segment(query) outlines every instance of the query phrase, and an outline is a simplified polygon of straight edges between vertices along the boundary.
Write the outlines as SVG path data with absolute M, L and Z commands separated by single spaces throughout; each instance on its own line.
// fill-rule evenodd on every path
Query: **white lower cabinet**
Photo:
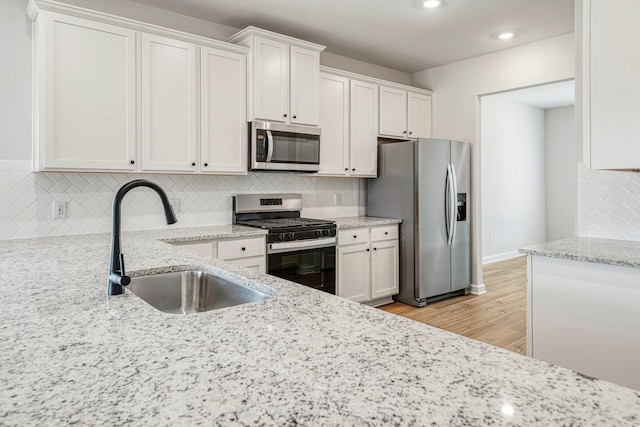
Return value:
M 372 242 L 371 263 L 371 299 L 375 299 L 384 297 L 398 293 L 399 277 L 398 264 L 399 246 L 397 240 L 389 240 L 391 241 Z
M 369 302 L 389 297 L 398 293 L 399 278 L 398 273 L 399 258 L 398 257 L 398 225 L 366 227 L 342 230 L 338 231 L 337 264 L 337 295 L 358 302 Z
M 264 237 L 252 237 L 250 238 L 241 238 L 223 239 L 193 242 L 181 242 L 176 245 L 185 247 L 190 250 L 215 258 L 231 262 L 256 271 L 262 273 L 266 273 L 266 243 Z
M 360 302 L 371 300 L 371 284 L 370 286 L 371 263 L 369 242 L 359 244 L 346 246 L 337 248 L 338 261 L 337 288 L 338 296 Z
M 535 358 L 571 369 L 584 374 L 640 390 L 640 371 L 637 364 L 640 359 L 640 315 L 638 309 L 640 305 L 640 268 L 628 267 L 529 255 L 528 263 L 527 310 L 527 354 Z

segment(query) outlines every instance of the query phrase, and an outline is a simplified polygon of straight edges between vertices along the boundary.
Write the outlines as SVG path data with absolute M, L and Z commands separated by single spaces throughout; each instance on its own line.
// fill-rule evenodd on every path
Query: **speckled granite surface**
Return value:
M 380 225 L 398 224 L 403 221 L 400 219 L 396 219 L 384 218 L 361 216 L 355 216 L 353 217 L 327 218 L 335 221 L 337 229 L 351 228 L 364 227 Z
M 0 242 L 0 425 L 350 425 L 523 425 L 634 425 L 640 425 L 640 393 L 610 383 L 586 378 L 576 373 L 270 276 L 259 274 L 155 240 L 173 238 L 178 231 L 122 235 L 128 272 L 163 271 L 169 266 L 204 265 L 209 269 L 256 286 L 268 286 L 278 293 L 269 300 L 186 316 L 161 313 L 130 293 L 108 299 L 105 295 L 109 248 L 108 235 L 65 236 Z
M 575 237 L 526 247 L 519 249 L 521 253 L 557 258 L 630 267 L 640 267 L 640 242 L 599 238 Z

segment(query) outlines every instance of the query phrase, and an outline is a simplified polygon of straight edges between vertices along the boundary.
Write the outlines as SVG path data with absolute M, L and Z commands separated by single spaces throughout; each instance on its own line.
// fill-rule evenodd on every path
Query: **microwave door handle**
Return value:
M 273 136 L 271 131 L 270 130 L 266 130 L 266 138 L 265 142 L 267 154 L 266 162 L 268 163 L 272 161 L 273 151 Z

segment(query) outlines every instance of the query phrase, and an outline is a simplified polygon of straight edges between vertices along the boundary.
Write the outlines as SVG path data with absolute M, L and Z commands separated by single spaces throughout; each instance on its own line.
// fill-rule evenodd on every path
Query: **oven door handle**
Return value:
M 268 248 L 268 253 L 271 254 L 275 253 L 292 252 L 297 250 L 314 249 L 335 246 L 336 242 L 335 236 L 330 238 L 316 239 L 288 242 L 269 243 Z

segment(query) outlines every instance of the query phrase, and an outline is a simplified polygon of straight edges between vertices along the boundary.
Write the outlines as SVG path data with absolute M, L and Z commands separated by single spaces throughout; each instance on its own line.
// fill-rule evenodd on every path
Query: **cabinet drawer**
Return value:
M 391 226 L 373 227 L 371 229 L 371 241 L 394 240 L 398 239 L 398 225 L 392 225 Z
M 338 231 L 338 239 L 337 244 L 341 246 L 344 245 L 363 243 L 369 242 L 369 228 L 367 227 L 365 228 L 361 228 L 342 230 Z
M 252 257 L 266 254 L 265 253 L 265 242 L 264 238 L 255 238 L 251 239 L 219 241 L 217 254 L 219 259 L 227 260 L 241 258 Z

